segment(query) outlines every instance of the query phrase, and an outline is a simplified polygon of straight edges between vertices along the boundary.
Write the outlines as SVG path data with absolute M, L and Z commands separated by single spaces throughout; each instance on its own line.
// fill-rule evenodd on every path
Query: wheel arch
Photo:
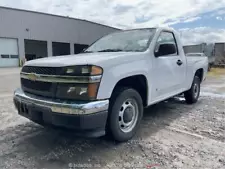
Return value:
M 149 92 L 148 86 L 148 82 L 146 76 L 142 74 L 137 74 L 139 75 L 135 75 L 123 78 L 118 81 L 114 87 L 112 91 L 110 99 L 118 88 L 125 87 L 130 87 L 136 90 L 140 95 L 142 99 L 144 107 L 145 106 L 147 106 L 148 102 L 148 90 Z
M 203 80 L 204 74 L 204 70 L 205 69 L 201 68 L 197 70 L 196 71 L 194 77 L 196 76 L 199 77 L 201 83 Z

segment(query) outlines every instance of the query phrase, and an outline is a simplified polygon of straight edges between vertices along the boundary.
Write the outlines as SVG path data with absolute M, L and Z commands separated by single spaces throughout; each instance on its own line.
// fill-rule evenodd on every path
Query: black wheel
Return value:
M 185 99 L 188 104 L 192 104 L 197 102 L 200 94 L 200 81 L 199 77 L 195 76 L 193 81 L 191 89 L 185 92 L 184 95 Z
M 143 115 L 143 104 L 142 99 L 139 93 L 135 90 L 131 88 L 120 88 L 115 91 L 112 96 L 109 109 L 108 125 L 108 131 L 113 138 L 115 140 L 121 142 L 127 141 L 132 138 L 135 134 L 138 128 Z

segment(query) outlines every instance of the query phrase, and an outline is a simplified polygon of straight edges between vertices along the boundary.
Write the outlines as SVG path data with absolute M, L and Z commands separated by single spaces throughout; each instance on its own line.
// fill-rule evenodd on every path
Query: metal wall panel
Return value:
M 215 46 L 215 52 L 216 60 L 216 64 L 225 64 L 225 43 L 216 43 Z
M 48 51 L 52 48 L 48 45 L 54 42 L 60 42 L 69 43 L 72 47 L 76 44 L 85 44 L 89 45 L 95 41 L 102 36 L 118 30 L 118 29 L 87 21 L 65 17 L 41 13 L 22 10 L 12 9 L 10 8 L 0 7 L 0 37 L 18 38 L 19 54 L 21 59 L 25 57 L 24 44 L 24 39 L 34 40 L 47 41 L 48 47 Z M 72 48 L 71 51 L 75 51 Z M 50 55 L 52 52 L 48 52 Z

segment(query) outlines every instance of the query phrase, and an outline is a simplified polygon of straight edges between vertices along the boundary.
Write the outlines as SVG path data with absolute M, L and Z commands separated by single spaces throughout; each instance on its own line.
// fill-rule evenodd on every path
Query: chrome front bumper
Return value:
M 28 94 L 25 93 L 21 90 L 23 89 L 17 89 L 14 93 L 14 100 L 18 102 L 29 105 L 39 106 L 44 108 L 48 108 L 51 109 L 52 112 L 59 113 L 75 115 L 79 115 L 92 114 L 105 111 L 108 111 L 109 104 L 109 100 L 96 101 L 90 102 L 67 102 L 59 100 L 53 100 Z

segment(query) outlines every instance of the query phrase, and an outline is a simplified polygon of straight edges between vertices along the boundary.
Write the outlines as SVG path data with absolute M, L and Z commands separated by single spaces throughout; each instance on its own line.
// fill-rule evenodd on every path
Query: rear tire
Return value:
M 108 122 L 107 127 L 108 125 L 108 131 L 115 141 L 122 142 L 124 142 L 130 140 L 135 134 L 140 124 L 143 114 L 143 104 L 142 99 L 139 93 L 135 90 L 131 88 L 119 88 L 114 91 L 114 92 L 110 102 L 109 113 Z
M 197 102 L 200 94 L 200 78 L 196 76 L 195 76 L 190 90 L 186 91 L 184 94 L 185 99 L 188 104 L 193 104 Z

